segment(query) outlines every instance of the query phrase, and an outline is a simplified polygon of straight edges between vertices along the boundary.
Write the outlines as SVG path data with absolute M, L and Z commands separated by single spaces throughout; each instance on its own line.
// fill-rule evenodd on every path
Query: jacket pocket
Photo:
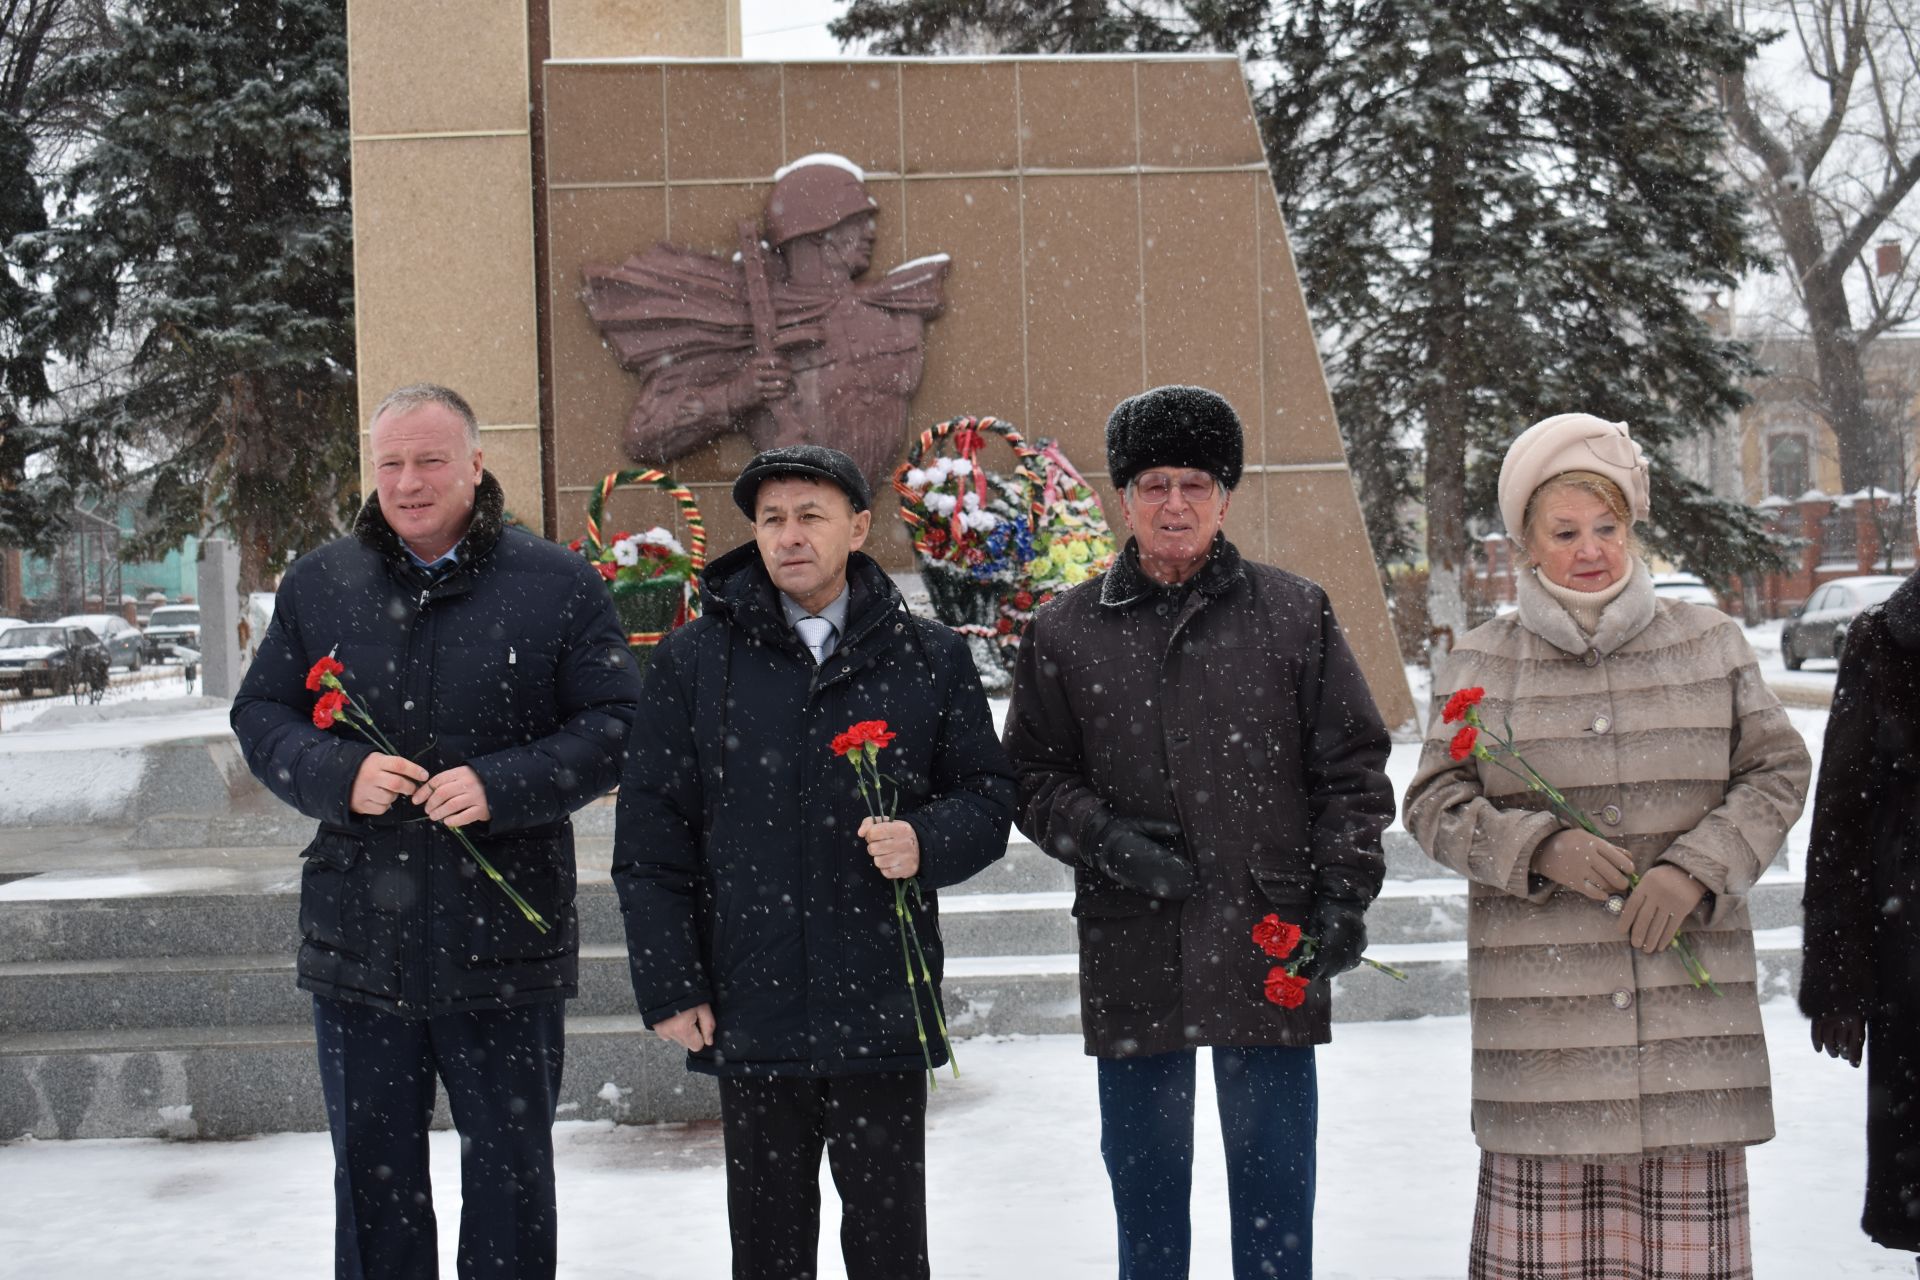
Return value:
M 1119 919 L 1142 915 L 1156 910 L 1156 901 L 1149 896 L 1124 887 L 1087 868 L 1075 867 L 1075 893 L 1071 914 L 1076 918 L 1103 919 Z
M 489 863 L 546 923 L 545 933 L 527 917 L 502 886 L 489 877 L 469 851 L 455 841 L 450 854 L 459 860 L 461 910 L 464 916 L 465 952 L 457 958 L 467 968 L 481 968 L 505 963 L 552 959 L 571 953 L 576 946 L 575 875 L 570 859 L 562 859 L 562 841 L 551 836 L 475 842 Z
M 1282 919 L 1295 923 L 1303 923 L 1314 899 L 1314 878 L 1310 872 L 1294 871 L 1271 871 L 1254 868 L 1251 873 L 1260 893 L 1255 905 L 1257 910 L 1261 902 L 1272 907 Z
M 368 916 L 371 911 L 367 870 L 362 864 L 365 846 L 363 837 L 322 828 L 303 852 L 302 889 L 300 901 L 300 929 L 304 941 L 364 963 L 372 950 Z

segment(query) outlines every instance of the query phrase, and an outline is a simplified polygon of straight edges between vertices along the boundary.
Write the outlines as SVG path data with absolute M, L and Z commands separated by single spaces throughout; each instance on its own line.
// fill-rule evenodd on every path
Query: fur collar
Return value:
M 469 527 L 460 542 L 460 562 L 463 566 L 483 558 L 494 549 L 502 533 L 504 516 L 504 493 L 491 471 L 483 471 L 481 480 L 475 491 L 475 503 Z M 355 520 L 353 533 L 362 542 L 380 553 L 388 560 L 403 566 L 413 566 L 403 541 L 388 523 L 380 509 L 378 493 L 369 496 Z
M 1592 649 L 1606 655 L 1616 651 L 1640 633 L 1652 621 L 1658 603 L 1649 572 L 1643 561 L 1636 558 L 1626 587 L 1607 605 L 1591 638 L 1586 636 L 1566 608 L 1547 591 L 1531 571 L 1517 574 L 1518 620 L 1521 626 L 1565 652 L 1579 656 Z
M 1906 580 L 1882 606 L 1890 635 L 1901 648 L 1911 651 L 1920 651 L 1920 570 L 1909 575 Z
M 1136 539 L 1130 539 L 1102 579 L 1100 602 L 1105 607 L 1122 608 L 1135 604 L 1162 589 L 1162 585 L 1149 577 L 1140 566 Z M 1238 550 L 1220 533 L 1216 533 L 1207 561 L 1190 581 L 1201 594 L 1208 597 L 1221 597 L 1244 578 L 1244 567 Z

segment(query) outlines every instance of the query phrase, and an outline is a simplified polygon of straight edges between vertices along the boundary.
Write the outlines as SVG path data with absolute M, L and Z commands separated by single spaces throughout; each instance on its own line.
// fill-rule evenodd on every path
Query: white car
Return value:
M 1652 575 L 1652 583 L 1657 599 L 1665 599 L 1703 605 L 1717 609 L 1721 607 L 1718 597 L 1701 579 L 1691 574 L 1679 573 L 1666 573 Z
M 111 614 L 80 614 L 59 618 L 55 625 L 87 627 L 106 645 L 111 665 L 122 665 L 133 671 L 141 670 L 147 640 L 140 629 L 120 616 Z
M 162 660 L 171 655 L 175 646 L 196 650 L 200 650 L 200 612 L 197 605 L 169 605 L 155 608 L 149 618 L 146 630 L 147 657 L 156 660 Z

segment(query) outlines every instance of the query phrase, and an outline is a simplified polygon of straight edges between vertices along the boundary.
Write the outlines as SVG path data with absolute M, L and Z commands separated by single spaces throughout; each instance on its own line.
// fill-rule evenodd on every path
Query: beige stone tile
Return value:
M 739 55 L 739 0 L 549 0 L 552 56 L 559 58 L 671 57 L 723 57 Z
M 524 0 L 350 0 L 348 11 L 350 112 L 355 136 L 432 132 L 491 130 L 527 130 L 528 70 Z
M 781 67 L 776 64 L 710 64 L 667 65 L 667 128 L 668 172 L 671 180 L 740 178 L 766 180 L 784 162 L 781 123 Z
M 507 509 L 532 532 L 544 534 L 543 494 L 539 431 L 537 427 L 527 426 L 512 429 L 484 430 L 482 434 L 482 449 L 485 466 L 500 482 L 504 491 Z
M 672 186 L 668 190 L 668 230 L 672 243 L 685 248 L 730 257 L 739 249 L 738 223 L 743 220 L 762 221 L 770 181 L 720 185 Z
M 624 464 L 621 436 L 639 382 L 636 376 L 620 368 L 612 352 L 605 346 L 580 297 L 586 265 L 613 265 L 652 246 L 664 237 L 666 192 L 658 187 L 555 192 L 549 208 L 550 277 L 549 288 L 553 422 L 559 484 L 588 484 Z
M 663 71 L 659 66 L 550 64 L 545 68 L 547 173 L 552 184 L 660 181 L 665 178 L 665 139 L 662 88 Z
M 1168 60 L 1142 59 L 1139 63 L 1140 136 L 1141 163 L 1149 166 L 1204 166 L 1264 164 L 1265 157 L 1240 64 L 1235 57 L 1201 60 Z
M 1140 303 L 1141 283 L 1135 179 L 1122 176 L 1060 177 L 1026 179 L 1028 421 L 1022 425 L 1030 434 L 1060 437 L 1075 460 L 1095 457 L 1112 405 L 1143 388 Z
M 1248 461 L 1263 462 L 1260 369 L 1260 295 L 1256 274 L 1246 268 L 1256 237 L 1255 183 L 1266 183 L 1265 174 L 1148 174 L 1141 178 L 1147 373 L 1147 384 L 1183 383 L 1208 387 L 1228 399 L 1246 426 Z
M 530 176 L 527 138 L 491 138 L 359 142 L 354 146 L 354 215 L 358 383 L 363 417 L 386 392 L 403 383 L 430 380 L 453 386 L 467 396 L 483 423 L 530 423 L 538 420 Z
M 1243 499 L 1264 487 L 1269 537 L 1269 561 L 1318 582 L 1327 592 L 1348 641 L 1355 652 L 1381 712 L 1390 726 L 1411 719 L 1413 708 L 1375 564 L 1349 476 L 1344 471 L 1270 474 L 1260 486 L 1249 481 L 1235 500 L 1236 512 Z
M 945 314 L 928 328 L 926 373 L 909 414 L 911 434 L 963 413 L 1007 418 L 1025 431 L 1026 410 L 1023 353 L 1019 194 L 1013 179 L 915 180 L 906 184 L 906 222 L 911 234 L 906 250 L 909 257 L 946 252 L 952 259 Z
M 1019 158 L 1019 123 L 1015 89 L 1015 70 L 1013 62 L 957 63 L 912 61 L 901 64 L 906 173 L 956 173 L 1013 170 Z
M 1018 63 L 1023 161 L 1027 169 L 1106 168 L 1137 164 L 1138 151 L 1135 133 L 1134 64 L 1130 61 L 1035 60 Z
M 899 69 L 896 63 L 879 60 L 859 60 L 841 64 L 792 63 L 784 67 L 785 142 L 783 163 L 820 151 L 841 154 L 868 171 L 901 172 L 901 126 Z
M 1266 460 L 1270 464 L 1339 462 L 1345 455 L 1308 314 L 1276 201 L 1267 191 L 1258 200 L 1260 239 L 1258 250 L 1263 322 Z

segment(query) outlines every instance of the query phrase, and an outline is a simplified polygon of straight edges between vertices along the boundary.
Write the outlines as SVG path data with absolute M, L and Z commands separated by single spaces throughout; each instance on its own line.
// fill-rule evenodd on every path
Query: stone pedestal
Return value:
M 197 595 L 201 621 L 200 647 L 204 695 L 229 700 L 236 694 L 241 674 L 241 647 L 238 629 L 243 615 L 239 586 L 240 557 L 237 547 L 227 540 L 215 538 L 202 542 L 199 551 Z

